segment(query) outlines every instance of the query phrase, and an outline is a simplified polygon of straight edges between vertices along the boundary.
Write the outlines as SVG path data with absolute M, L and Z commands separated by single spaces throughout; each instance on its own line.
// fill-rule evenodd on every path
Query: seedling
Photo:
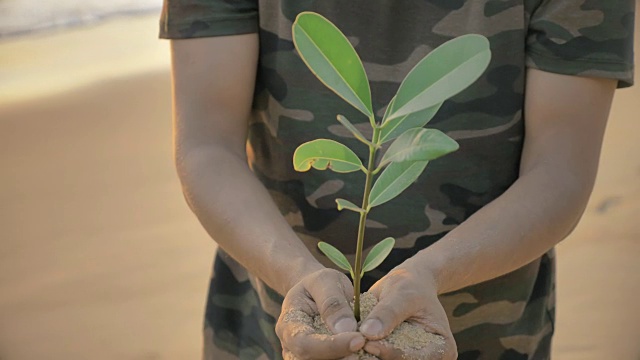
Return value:
M 363 172 L 365 176 L 364 193 L 360 207 L 347 199 L 336 199 L 338 210 L 349 210 L 360 214 L 354 265 L 336 248 L 325 242 L 319 242 L 318 247 L 338 267 L 349 272 L 354 284 L 354 316 L 360 320 L 360 285 L 362 276 L 382 263 L 392 250 L 396 240 L 390 237 L 379 242 L 371 249 L 363 263 L 362 258 L 366 219 L 371 209 L 392 200 L 413 183 L 424 170 L 428 162 L 459 149 L 457 142 L 439 130 L 423 128 L 434 116 L 444 101 L 460 92 L 477 80 L 489 64 L 491 56 L 488 40 L 484 36 L 474 34 L 461 36 L 443 44 L 424 57 L 406 76 L 393 99 L 389 103 L 382 119 L 376 119 L 372 106 L 369 82 L 360 58 L 344 34 L 333 24 L 321 15 L 310 12 L 303 12 L 297 16 L 292 28 L 295 47 L 304 62 L 320 81 L 344 100 L 367 117 L 373 130 L 372 139 L 367 139 L 344 115 L 337 115 L 337 120 L 369 149 L 369 157 L 366 167 L 355 152 L 343 144 L 329 139 L 318 139 L 299 145 L 293 156 L 293 164 L 296 171 L 304 172 L 313 168 L 319 170 L 331 170 L 338 173 Z M 380 161 L 376 164 L 376 155 L 382 144 L 394 140 L 383 155 Z

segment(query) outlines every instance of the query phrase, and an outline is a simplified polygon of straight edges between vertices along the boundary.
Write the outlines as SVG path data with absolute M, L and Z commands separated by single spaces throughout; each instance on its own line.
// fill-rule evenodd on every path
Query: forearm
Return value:
M 548 73 L 530 69 L 528 73 L 525 106 L 525 119 L 526 131 L 519 178 L 506 192 L 477 212 L 433 245 L 416 255 L 410 262 L 434 275 L 440 293 L 452 291 L 500 276 L 525 265 L 538 258 L 567 236 L 576 225 L 585 208 L 595 180 L 603 137 L 616 82 L 605 79 L 575 77 Z
M 583 213 L 591 188 L 589 182 L 576 182 L 563 171 L 553 173 L 543 166 L 521 177 L 501 196 L 480 210 L 459 226 L 429 248 L 417 254 L 411 261 L 418 262 L 420 268 L 428 269 L 436 278 L 439 294 L 455 290 L 500 276 L 527 264 L 541 256 L 569 234 Z
M 178 162 L 178 171 L 187 201 L 205 229 L 224 251 L 277 291 L 284 294 L 305 275 L 324 267 L 313 257 L 282 216 L 265 188 L 257 179 L 247 166 L 246 159 L 224 149 L 213 146 L 202 146 L 189 150 Z
M 218 36 L 172 41 L 172 60 L 174 115 L 174 152 L 176 167 L 187 202 L 205 229 L 224 251 L 278 292 L 285 294 L 301 277 L 322 267 L 313 257 L 282 216 L 267 191 L 250 170 L 247 163 L 245 146 L 254 91 L 259 49 L 258 33 L 230 36 Z

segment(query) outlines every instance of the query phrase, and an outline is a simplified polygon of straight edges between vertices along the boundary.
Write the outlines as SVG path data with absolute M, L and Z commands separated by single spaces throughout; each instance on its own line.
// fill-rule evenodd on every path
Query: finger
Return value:
M 358 354 L 352 354 L 348 356 L 340 360 L 359 360 L 360 358 Z
M 285 331 L 282 343 L 291 354 L 300 359 L 340 359 L 351 355 L 364 347 L 365 341 L 361 334 L 356 332 L 344 333 L 333 335 L 329 335 L 304 332 L 300 332 L 293 329 L 293 331 Z
M 411 316 L 417 311 L 411 302 L 407 303 L 406 299 L 411 297 L 404 296 L 398 293 L 391 293 L 387 292 L 385 295 L 380 297 L 378 304 L 375 305 L 360 327 L 360 331 L 367 339 L 374 340 L 379 340 L 389 335 L 398 325 Z
M 302 311 L 307 314 L 311 316 L 318 314 L 318 310 L 316 305 L 310 295 L 304 287 L 304 284 L 300 283 L 293 287 L 286 295 L 284 299 L 282 305 L 282 309 L 284 313 L 288 309 L 296 309 Z
M 331 332 L 335 334 L 357 331 L 357 324 L 352 309 L 347 301 L 353 297 L 353 288 L 351 283 L 345 275 L 334 270 L 330 270 L 311 280 L 313 284 L 307 284 L 306 288 L 316 304 L 321 317 Z
M 457 358 L 457 355 L 445 350 L 445 345 L 441 343 L 434 343 L 434 346 L 430 346 L 420 349 L 414 349 L 410 348 L 402 349 L 397 348 L 387 341 L 370 341 L 365 345 L 364 350 L 369 353 L 376 356 L 382 360 L 453 360 Z
M 297 357 L 290 351 L 286 349 L 283 349 L 282 356 L 283 354 L 283 360 L 301 360 L 301 359 Z M 359 360 L 359 358 L 360 358 L 358 354 L 352 354 L 340 359 L 341 360 Z
M 369 341 L 364 347 L 365 351 L 377 357 L 382 360 L 407 360 L 420 359 L 414 351 L 409 351 L 409 353 L 405 354 L 400 350 L 395 348 L 389 343 L 385 341 Z M 424 359 L 429 359 L 425 357 Z

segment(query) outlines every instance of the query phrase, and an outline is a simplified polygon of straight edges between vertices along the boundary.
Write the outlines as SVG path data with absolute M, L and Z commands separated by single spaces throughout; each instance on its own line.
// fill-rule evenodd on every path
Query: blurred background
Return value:
M 214 245 L 184 203 L 172 161 L 170 76 L 168 42 L 156 39 L 161 0 L 110 1 L 90 0 L 0 0 L 0 317 L 0 360 L 123 360 L 200 359 L 202 317 Z M 554 360 L 640 360 L 640 140 L 640 85 L 617 93 L 607 132 L 596 189 L 580 226 L 558 248 L 558 299 Z

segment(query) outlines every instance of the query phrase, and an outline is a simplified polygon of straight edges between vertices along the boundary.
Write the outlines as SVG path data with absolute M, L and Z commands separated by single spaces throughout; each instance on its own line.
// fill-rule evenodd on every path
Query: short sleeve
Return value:
M 633 62 L 634 0 L 538 0 L 538 4 L 532 9 L 527 34 L 527 66 L 545 71 L 563 74 L 609 78 L 618 80 L 618 87 L 627 87 L 633 84 L 634 67 Z
M 258 32 L 258 0 L 164 0 L 160 21 L 160 38 L 173 39 L 234 35 Z

